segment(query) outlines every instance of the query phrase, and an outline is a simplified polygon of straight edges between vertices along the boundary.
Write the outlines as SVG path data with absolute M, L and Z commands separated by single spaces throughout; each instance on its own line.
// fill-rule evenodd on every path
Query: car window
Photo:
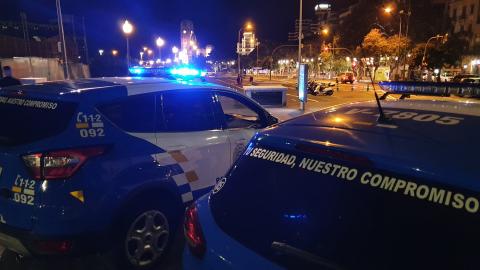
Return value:
M 98 107 L 98 110 L 103 114 L 114 124 L 124 131 L 136 133 L 151 133 L 155 132 L 155 98 L 154 94 L 143 94 L 141 95 L 135 95 L 116 102 Z
M 161 107 L 159 121 L 157 124 L 157 128 L 161 131 L 170 132 L 179 132 L 200 131 L 218 129 L 219 126 L 215 118 L 212 93 L 208 91 L 168 91 L 161 94 Z
M 219 93 L 217 96 L 223 112 L 225 124 L 227 129 L 240 128 L 253 128 L 261 126 L 261 120 L 259 114 L 251 109 L 241 101 L 233 97 L 224 95 Z

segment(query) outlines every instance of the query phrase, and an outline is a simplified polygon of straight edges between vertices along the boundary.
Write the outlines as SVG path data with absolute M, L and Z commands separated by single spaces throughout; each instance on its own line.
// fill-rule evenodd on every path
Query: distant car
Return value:
M 464 78 L 460 81 L 463 83 L 475 84 L 479 84 L 480 82 L 480 77 L 471 77 L 467 78 Z
M 349 83 L 353 84 L 355 80 L 355 77 L 353 72 L 345 72 L 347 73 L 342 73 L 337 76 L 338 77 L 340 82 L 343 83 Z
M 468 78 L 472 78 L 479 77 L 479 75 L 471 74 L 459 74 L 455 76 L 454 76 L 452 80 L 452 82 L 458 83 L 463 82 L 461 81 Z
M 188 248 L 184 250 L 183 269 L 259 269 L 479 269 L 478 252 L 472 248 L 480 242 L 480 187 L 477 156 L 480 151 L 480 143 L 477 138 L 480 131 L 480 104 L 417 100 L 381 101 L 384 113 L 389 119 L 378 120 L 379 109 L 374 102 L 352 104 L 330 108 L 287 121 L 261 132 L 252 139 L 245 151 L 224 178 L 220 179 L 211 193 L 201 198 L 187 210 L 184 225 Z
M 0 112 L 2 127 L 0 131 L 0 245 L 23 256 L 43 257 L 64 256 L 112 251 L 116 262 L 123 267 L 141 269 L 154 266 L 168 250 L 183 216 L 185 206 L 211 190 L 217 178 L 222 177 L 241 153 L 252 136 L 259 130 L 278 121 L 253 100 L 231 89 L 214 84 L 153 78 L 107 78 L 60 82 L 5 88 L 0 93 Z

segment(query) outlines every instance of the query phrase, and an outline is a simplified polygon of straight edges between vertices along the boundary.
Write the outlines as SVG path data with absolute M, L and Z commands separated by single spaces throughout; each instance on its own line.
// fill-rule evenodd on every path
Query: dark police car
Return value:
M 479 104 L 441 101 L 382 101 L 384 118 L 379 122 L 379 111 L 375 103 L 359 103 L 331 108 L 291 120 L 265 130 L 254 137 L 246 150 L 223 179 L 219 180 L 213 191 L 199 200 L 187 210 L 184 227 L 189 248 L 184 253 L 184 269 L 480 269 L 478 246 L 480 242 L 480 183 L 478 173 L 480 110 Z
M 257 131 L 277 121 L 254 101 L 228 88 L 208 83 L 151 78 L 105 78 L 98 79 L 58 82 L 1 89 L 0 95 L 0 245 L 24 256 L 70 255 L 115 250 L 117 263 L 141 268 L 153 266 L 165 254 L 181 221 L 185 205 L 211 190 L 217 178 L 222 177 L 245 148 L 246 144 Z

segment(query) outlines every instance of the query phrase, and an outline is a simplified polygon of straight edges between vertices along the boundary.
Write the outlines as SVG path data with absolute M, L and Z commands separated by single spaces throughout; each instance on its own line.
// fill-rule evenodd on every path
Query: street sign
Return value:
M 300 64 L 299 68 L 298 85 L 298 91 L 299 99 L 301 103 L 301 110 L 305 110 L 305 105 L 308 99 L 308 65 L 306 64 Z

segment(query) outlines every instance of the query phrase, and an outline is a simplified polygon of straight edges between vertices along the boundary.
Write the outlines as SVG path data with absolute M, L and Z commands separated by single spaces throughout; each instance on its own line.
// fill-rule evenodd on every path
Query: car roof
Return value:
M 413 174 L 447 184 L 460 185 L 465 188 L 480 191 L 480 183 L 477 171 L 478 166 L 477 156 L 480 151 L 480 142 L 477 138 L 480 125 L 480 104 L 476 103 L 423 100 L 402 100 L 398 101 L 383 101 L 382 106 L 387 114 L 391 111 L 415 113 L 423 116 L 414 121 L 412 117 L 408 119 L 393 119 L 387 123 L 378 123 L 378 108 L 375 102 L 366 102 L 337 106 L 306 115 L 287 121 L 265 131 L 260 135 L 273 138 L 290 139 L 296 142 L 314 143 L 327 148 L 354 153 L 372 160 L 376 165 L 409 175 Z M 433 121 L 424 121 L 429 119 Z
M 80 94 L 90 93 L 94 92 L 103 93 L 104 90 L 120 86 L 126 86 L 127 92 L 123 95 L 135 95 L 154 92 L 182 89 L 199 89 L 210 88 L 231 91 L 235 91 L 231 89 L 220 85 L 194 80 L 177 80 L 161 78 L 154 78 L 150 77 L 146 78 L 140 77 L 102 77 L 104 78 L 99 78 L 72 80 L 48 82 L 34 85 L 24 85 L 7 88 L 6 91 L 23 91 L 27 93 L 31 93 L 49 95 L 57 95 Z

